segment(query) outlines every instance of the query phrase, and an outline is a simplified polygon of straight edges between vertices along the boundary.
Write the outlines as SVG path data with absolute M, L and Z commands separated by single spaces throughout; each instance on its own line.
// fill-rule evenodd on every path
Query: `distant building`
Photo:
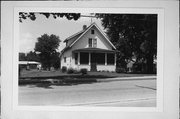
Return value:
M 31 69 L 40 69 L 41 65 L 41 63 L 34 61 L 19 61 L 19 67 L 22 69 L 30 70 Z
M 89 70 L 87 71 L 102 71 L 100 70 L 109 71 L 115 71 L 116 67 L 116 49 L 115 47 L 110 41 L 102 30 L 98 27 L 96 23 L 92 23 L 89 27 L 83 26 L 83 30 L 65 39 L 66 47 L 62 50 L 60 58 L 61 62 L 61 68 L 64 66 L 68 68 L 72 67 L 73 68 L 78 69 L 85 68 Z

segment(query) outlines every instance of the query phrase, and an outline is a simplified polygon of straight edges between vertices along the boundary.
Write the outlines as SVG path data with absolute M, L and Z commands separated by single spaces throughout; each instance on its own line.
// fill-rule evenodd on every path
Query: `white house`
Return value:
M 65 44 L 66 42 L 66 47 L 62 50 L 60 58 L 61 62 L 61 68 L 64 66 L 68 68 L 72 67 L 73 68 L 78 70 L 84 68 L 85 68 L 89 71 L 103 71 L 101 70 L 108 71 L 115 71 L 116 67 L 116 49 L 115 47 L 110 41 L 102 30 L 98 27 L 96 23 L 92 23 L 89 27 L 86 27 L 84 24 L 82 31 L 79 32 L 71 36 L 64 40 Z

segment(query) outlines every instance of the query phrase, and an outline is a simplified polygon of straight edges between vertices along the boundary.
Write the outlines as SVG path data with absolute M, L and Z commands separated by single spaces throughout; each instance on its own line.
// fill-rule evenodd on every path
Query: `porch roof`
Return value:
M 72 52 L 103 52 L 114 53 L 118 51 L 114 50 L 111 50 L 98 48 L 83 48 L 81 49 L 77 49 Z

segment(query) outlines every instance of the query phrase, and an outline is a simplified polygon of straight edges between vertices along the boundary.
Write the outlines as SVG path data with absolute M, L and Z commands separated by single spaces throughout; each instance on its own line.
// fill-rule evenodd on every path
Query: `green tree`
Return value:
M 51 16 L 56 19 L 57 18 L 63 18 L 64 17 L 68 19 L 69 20 L 73 20 L 71 19 L 76 20 L 78 20 L 80 17 L 80 13 L 51 13 L 45 12 L 41 13 L 37 12 L 19 12 L 19 21 L 22 22 L 22 20 L 29 19 L 34 20 L 32 21 L 36 20 L 36 15 L 39 14 L 43 15 L 47 18 L 49 18 Z
M 27 60 L 26 57 L 25 53 L 19 53 L 19 61 L 26 61 Z
M 60 56 L 59 58 L 60 54 L 59 52 L 54 52 L 52 55 L 52 60 L 51 58 L 52 65 L 55 69 L 59 69 L 60 67 Z
M 157 15 L 155 14 L 96 14 L 97 17 L 101 19 L 103 27 L 106 29 L 106 32 L 112 42 L 120 52 L 118 55 L 117 64 L 125 66 L 128 60 L 132 60 L 132 57 L 136 57 L 136 62 L 146 63 L 146 68 L 143 70 L 147 73 L 152 73 L 153 71 L 153 61 L 157 54 Z
M 38 41 L 37 41 L 35 45 L 35 49 L 34 50 L 39 53 L 40 62 L 42 63 L 42 67 L 45 68 L 49 69 L 50 71 L 50 67 L 51 67 L 56 63 L 54 62 L 58 59 L 56 58 L 59 57 L 57 51 L 58 48 L 61 41 L 60 40 L 58 36 L 51 34 L 53 35 L 49 35 L 46 34 L 42 35 L 43 36 L 37 38 Z
M 40 60 L 39 56 L 37 55 L 39 54 L 34 53 L 36 52 L 30 51 L 31 52 L 27 53 L 26 59 L 28 60 L 26 61 L 35 61 L 39 62 Z

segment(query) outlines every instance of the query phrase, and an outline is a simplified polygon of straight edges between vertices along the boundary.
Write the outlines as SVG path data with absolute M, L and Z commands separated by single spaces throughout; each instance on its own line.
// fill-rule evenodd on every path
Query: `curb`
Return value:
M 66 104 L 60 106 L 80 106 L 87 105 L 85 106 L 90 105 L 97 105 L 101 104 L 116 103 L 125 103 L 132 102 L 141 101 L 154 100 L 157 98 L 155 97 L 148 97 L 146 98 L 142 98 L 128 99 L 115 100 L 107 101 L 100 101 L 99 103 L 99 101 L 84 103 L 80 103 Z
M 101 79 L 97 79 L 97 82 L 104 82 L 117 81 L 124 81 L 137 80 L 156 80 L 156 76 L 143 76 L 139 77 L 123 77 L 111 78 Z

